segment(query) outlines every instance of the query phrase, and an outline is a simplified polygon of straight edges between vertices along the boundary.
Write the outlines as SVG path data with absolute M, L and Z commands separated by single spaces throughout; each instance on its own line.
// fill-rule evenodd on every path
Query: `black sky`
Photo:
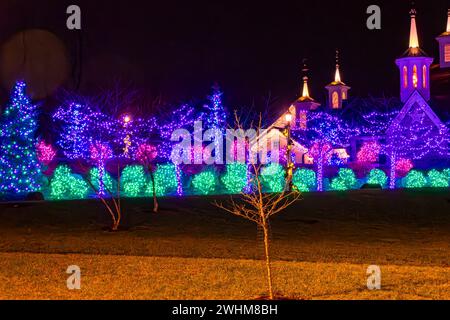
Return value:
M 11 0 L 0 3 L 0 41 L 3 42 L 16 32 L 30 28 L 42 28 L 53 32 L 64 41 L 73 56 L 78 38 L 75 32 L 65 29 L 66 7 L 70 4 L 79 4 L 83 15 L 83 72 L 82 91 L 87 92 L 106 85 L 113 79 L 120 79 L 146 89 L 151 97 L 161 95 L 165 100 L 173 103 L 205 96 L 216 80 L 223 88 L 228 105 L 234 108 L 250 105 L 254 101 L 258 104 L 270 92 L 280 106 L 297 98 L 300 88 L 302 58 L 308 58 L 313 97 L 321 101 L 325 100 L 324 86 L 333 78 L 335 49 L 340 49 L 343 80 L 352 87 L 352 96 L 382 95 L 398 95 L 398 72 L 394 62 L 408 47 L 410 1 L 345 0 L 325 1 L 276 1 L 264 2 L 242 1 L 179 1 L 33 0 Z M 422 48 L 437 59 L 437 43 L 434 38 L 445 30 L 448 0 L 419 1 L 415 2 L 418 10 L 418 25 Z M 371 31 L 366 28 L 366 9 L 372 3 L 382 7 L 382 31 Z

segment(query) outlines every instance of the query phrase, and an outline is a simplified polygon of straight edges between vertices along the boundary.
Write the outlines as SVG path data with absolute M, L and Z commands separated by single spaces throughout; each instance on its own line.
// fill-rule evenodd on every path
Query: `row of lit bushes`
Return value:
M 252 188 L 252 176 L 246 164 L 228 164 L 223 173 L 219 173 L 215 167 L 206 168 L 203 172 L 189 176 L 180 171 L 172 164 L 157 165 L 153 173 L 153 180 L 142 166 L 134 165 L 124 168 L 121 173 L 120 188 L 123 197 L 141 197 L 152 196 L 154 191 L 158 197 L 173 195 L 200 195 L 223 194 L 238 194 Z M 86 177 L 74 174 L 69 166 L 61 164 L 50 179 L 48 194 L 54 200 L 71 199 L 84 199 L 95 195 L 94 190 L 99 190 L 99 170 L 93 167 Z M 344 168 L 339 170 L 337 176 L 331 179 L 324 179 L 324 185 L 325 191 L 343 191 L 361 188 L 365 184 L 378 185 L 384 188 L 388 188 L 389 180 L 387 174 L 381 169 L 373 169 L 365 179 L 357 179 L 356 175 L 353 170 Z M 410 172 L 403 178 L 397 181 L 397 188 L 423 188 L 427 187 L 442 188 L 449 187 L 450 168 L 442 171 L 432 170 L 426 173 L 414 170 Z M 275 193 L 283 191 L 285 184 L 285 172 L 284 167 L 278 164 L 270 164 L 261 170 L 261 180 L 265 192 Z M 294 172 L 293 183 L 301 192 L 310 192 L 316 190 L 316 174 L 312 169 L 299 168 Z M 107 171 L 102 178 L 104 189 L 113 194 L 117 193 L 117 181 Z

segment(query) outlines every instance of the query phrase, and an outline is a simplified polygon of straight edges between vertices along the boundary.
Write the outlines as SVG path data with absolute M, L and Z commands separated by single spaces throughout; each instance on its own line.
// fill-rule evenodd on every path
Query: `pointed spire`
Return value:
M 446 32 L 449 33 L 450 33 L 450 9 L 448 9 L 448 18 Z
M 303 79 L 303 89 L 301 98 L 303 99 L 307 99 L 310 98 L 308 83 L 309 77 L 308 79 L 307 73 L 309 70 L 306 63 L 306 59 L 304 59 L 303 62 L 303 66 L 302 73 L 304 74 Z
M 335 79 L 335 83 L 342 83 L 340 71 L 339 56 L 339 50 L 336 50 L 336 66 Z
M 416 18 L 417 12 L 415 8 L 412 8 L 410 12 L 411 18 L 410 38 L 409 43 L 409 48 L 414 49 L 420 48 L 418 34 L 417 29 Z

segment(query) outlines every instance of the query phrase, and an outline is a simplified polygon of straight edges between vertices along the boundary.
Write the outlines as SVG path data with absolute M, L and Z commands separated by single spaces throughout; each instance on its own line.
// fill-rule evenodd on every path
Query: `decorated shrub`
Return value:
M 71 169 L 66 165 L 61 165 L 55 170 L 53 178 L 51 179 L 50 186 L 51 198 L 58 200 L 81 199 L 86 198 L 88 194 L 90 189 L 88 183 L 80 177 L 73 174 Z
M 228 193 L 233 194 L 238 194 L 242 192 L 247 185 L 247 181 L 248 171 L 247 165 L 242 163 L 234 163 L 226 165 L 226 173 L 220 178 Z
M 272 163 L 265 167 L 261 171 L 261 179 L 264 186 L 267 192 L 274 193 L 279 193 L 284 191 L 285 185 L 285 169 L 281 165 L 276 163 Z
M 299 169 L 295 171 L 293 178 L 293 182 L 294 186 L 298 188 L 299 191 L 304 192 L 309 192 L 314 190 L 316 186 L 316 174 L 313 170 L 307 169 Z
M 144 168 L 141 166 L 136 165 L 132 166 L 128 166 L 122 171 L 121 180 L 121 184 L 126 197 L 138 197 L 143 194 L 144 189 L 146 184 L 146 178 Z
M 171 164 L 165 164 L 161 165 L 158 165 L 156 170 L 154 174 L 156 194 L 158 196 L 165 196 L 175 192 L 177 188 L 177 174 L 175 165 Z M 153 194 L 153 184 L 149 180 L 146 192 L 148 194 Z
M 99 172 L 98 168 L 92 168 L 89 173 L 89 178 L 94 187 L 96 191 L 100 191 L 100 181 Z M 111 193 L 115 194 L 116 192 L 113 179 L 110 174 L 105 172 L 103 176 L 103 180 L 104 188 L 110 192 Z
M 445 188 L 449 187 L 449 184 L 448 177 L 444 172 L 440 172 L 436 170 L 432 170 L 428 172 L 428 181 L 430 186 L 434 188 Z
M 412 170 L 404 179 L 404 185 L 405 187 L 410 189 L 419 188 L 423 188 L 427 186 L 427 180 L 422 172 L 416 171 L 417 170 Z
M 337 177 L 332 180 L 331 186 L 332 190 L 340 191 L 344 191 L 352 189 L 356 187 L 357 183 L 357 181 L 355 173 L 350 169 L 340 169 Z
M 379 185 L 383 187 L 384 188 L 386 187 L 388 182 L 388 178 L 386 174 L 383 170 L 377 169 L 373 169 L 369 174 L 367 181 L 368 184 L 377 185 Z
M 214 193 L 216 189 L 216 176 L 213 172 L 209 171 L 206 171 L 199 174 L 194 177 L 192 182 L 194 189 L 197 194 L 204 195 L 209 195 Z

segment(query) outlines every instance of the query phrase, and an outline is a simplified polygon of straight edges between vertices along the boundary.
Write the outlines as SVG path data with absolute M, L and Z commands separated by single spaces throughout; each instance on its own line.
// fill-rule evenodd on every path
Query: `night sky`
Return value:
M 66 30 L 66 7 L 70 4 L 79 4 L 83 13 L 82 50 L 83 54 L 81 92 L 88 93 L 109 85 L 113 78 L 146 90 L 149 97 L 161 96 L 165 102 L 176 103 L 206 96 L 214 82 L 218 82 L 224 91 L 227 105 L 232 108 L 263 104 L 263 98 L 271 94 L 275 105 L 282 106 L 296 98 L 300 92 L 302 60 L 307 57 L 310 70 L 311 96 L 322 102 L 325 98 L 324 86 L 333 79 L 336 48 L 340 50 L 343 81 L 352 87 L 351 96 L 383 95 L 398 96 L 398 72 L 394 62 L 408 47 L 410 1 L 351 1 L 347 0 L 325 1 L 273 1 L 269 2 L 233 1 L 170 1 L 40 0 L 1 1 L 0 8 L 0 42 L 4 42 L 18 31 L 37 28 L 49 30 L 54 33 L 64 42 L 73 63 L 76 56 L 76 47 L 80 38 L 77 32 Z M 448 0 L 417 1 L 419 34 L 422 48 L 437 59 L 438 55 L 436 36 L 445 31 Z M 382 31 L 371 31 L 366 28 L 366 9 L 372 3 L 382 7 Z M 69 78 L 66 84 L 73 87 L 73 78 Z

